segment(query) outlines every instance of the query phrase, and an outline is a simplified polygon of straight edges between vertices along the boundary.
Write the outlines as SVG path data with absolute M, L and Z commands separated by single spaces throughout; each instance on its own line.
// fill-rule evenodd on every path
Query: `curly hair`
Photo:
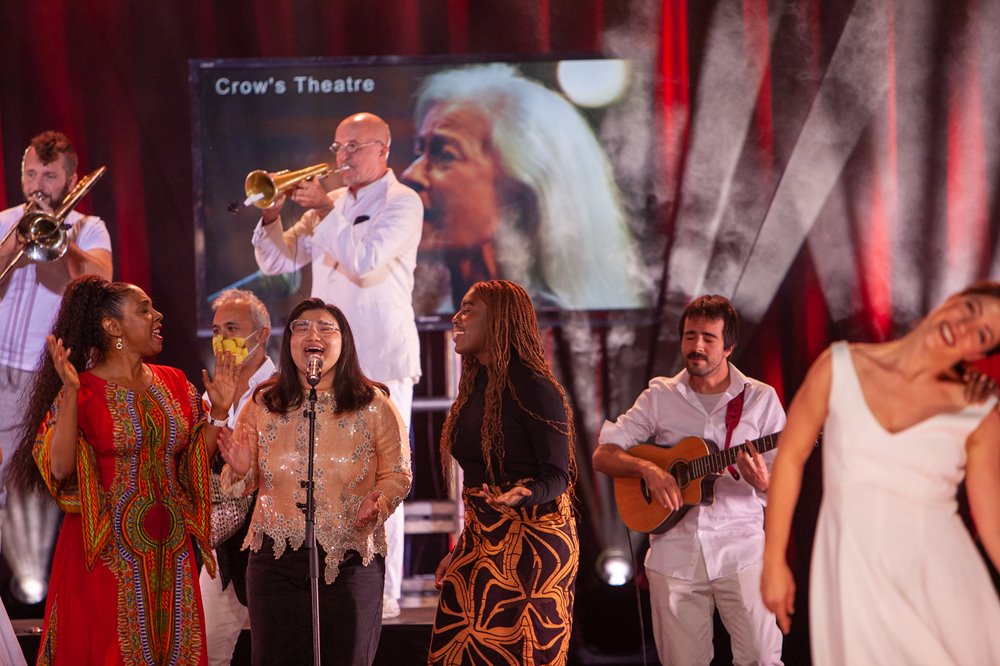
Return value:
M 576 440 L 572 411 L 563 388 L 551 371 L 546 361 L 539 332 L 536 314 L 528 294 L 521 285 L 505 280 L 476 282 L 471 289 L 485 303 L 488 315 L 486 350 L 488 358 L 488 375 L 481 432 L 482 449 L 488 477 L 496 485 L 492 462 L 495 457 L 503 465 L 504 450 L 501 412 L 504 392 L 508 391 L 521 410 L 536 420 L 567 436 L 569 440 L 569 489 L 571 493 L 576 477 L 575 445 Z M 551 383 L 561 397 L 566 416 L 565 422 L 554 421 L 534 412 L 525 405 L 517 394 L 509 374 L 510 359 L 514 353 L 524 365 Z M 450 410 L 443 427 L 440 445 L 442 465 L 447 475 L 458 417 L 472 392 L 479 369 L 483 363 L 475 356 L 466 354 L 463 358 L 457 397 Z
M 341 351 L 334 368 L 333 390 L 337 413 L 354 411 L 370 403 L 374 399 L 376 388 L 388 396 L 390 390 L 383 384 L 370 379 L 362 372 L 352 331 L 344 314 L 340 309 L 317 298 L 310 298 L 302 301 L 293 308 L 286 321 L 280 351 L 279 369 L 275 376 L 259 385 L 254 392 L 255 401 L 260 395 L 260 402 L 273 413 L 285 414 L 299 407 L 303 402 L 305 395 L 291 352 L 291 323 L 307 310 L 322 309 L 330 313 L 337 322 L 341 333 Z
M 84 275 L 70 282 L 65 292 L 51 334 L 63 342 L 64 347 L 70 350 L 69 360 L 79 374 L 102 361 L 111 339 L 102 326 L 104 318 L 122 319 L 124 305 L 128 294 L 135 286 L 124 282 L 110 282 L 95 275 Z M 28 396 L 26 415 L 11 464 L 10 482 L 16 487 L 29 491 L 45 489 L 32 453 L 38 431 L 62 386 L 62 382 L 46 349 L 42 354 L 39 371 L 32 381 Z
M 56 161 L 62 154 L 66 159 L 65 165 L 67 176 L 71 176 L 76 170 L 78 163 L 78 156 L 66 135 L 57 131 L 50 130 L 41 133 L 32 138 L 31 142 L 24 152 L 25 158 L 29 150 L 34 149 L 37 156 L 43 164 L 49 164 Z M 22 159 L 22 171 L 23 167 L 23 157 Z

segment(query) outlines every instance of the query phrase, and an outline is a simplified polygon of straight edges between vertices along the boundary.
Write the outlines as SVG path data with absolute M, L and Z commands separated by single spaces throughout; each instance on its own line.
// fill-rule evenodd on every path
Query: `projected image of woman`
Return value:
M 537 306 L 573 309 L 639 308 L 644 302 L 639 282 L 640 268 L 608 160 L 585 119 L 564 97 L 538 83 L 524 78 L 510 65 L 492 64 L 445 71 L 428 77 L 419 92 L 416 108 L 416 156 L 401 178 L 421 195 L 425 212 L 425 226 L 421 247 L 423 260 L 437 256 L 448 266 L 450 287 L 429 294 L 426 282 L 418 286 L 415 299 L 423 311 L 453 311 L 472 282 L 502 277 L 523 284 Z

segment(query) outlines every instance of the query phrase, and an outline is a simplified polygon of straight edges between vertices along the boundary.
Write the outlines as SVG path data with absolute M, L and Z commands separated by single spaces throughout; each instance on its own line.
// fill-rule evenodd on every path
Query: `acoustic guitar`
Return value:
M 675 511 L 668 510 L 654 500 L 644 480 L 638 477 L 618 477 L 613 480 L 617 507 L 625 525 L 633 531 L 656 534 L 664 533 L 677 524 L 692 506 L 712 504 L 714 497 L 714 483 L 726 468 L 735 464 L 738 452 L 748 450 L 745 443 L 721 450 L 710 440 L 690 436 L 671 447 L 648 443 L 639 444 L 627 450 L 629 454 L 654 463 L 671 474 L 676 480 L 681 492 L 683 505 Z M 780 431 L 751 441 L 754 447 L 761 454 L 775 448 Z

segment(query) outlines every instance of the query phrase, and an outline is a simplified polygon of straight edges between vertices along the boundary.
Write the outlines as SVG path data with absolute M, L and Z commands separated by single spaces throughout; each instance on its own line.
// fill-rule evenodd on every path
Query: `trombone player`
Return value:
M 33 261 L 23 256 L 18 258 L 0 284 L 0 448 L 3 454 L 3 463 L 0 467 L 0 509 L 6 504 L 6 471 L 21 427 L 20 416 L 24 411 L 22 398 L 35 375 L 45 348 L 45 337 L 50 331 L 66 285 L 81 274 L 94 273 L 110 281 L 112 274 L 112 252 L 108 229 L 100 218 L 71 211 L 62 220 L 67 226 L 65 238 L 65 254 L 50 261 Z M 21 165 L 21 186 L 26 203 L 0 212 L 0 266 L 0 270 L 7 268 L 25 245 L 14 229 L 24 215 L 29 202 L 38 211 L 52 214 L 77 183 L 77 155 L 66 135 L 56 131 L 46 131 L 34 137 L 24 153 Z
M 295 271 L 310 263 L 312 268 L 311 295 L 341 308 L 354 332 L 360 364 L 366 376 L 388 385 L 391 399 L 409 429 L 414 384 L 420 377 L 419 344 L 412 301 L 417 253 L 423 226 L 423 206 L 416 192 L 399 182 L 387 163 L 392 138 L 386 121 L 371 113 L 358 113 L 343 120 L 337 127 L 331 149 L 343 187 L 327 193 L 317 177 L 300 180 L 287 196 L 309 210 L 286 231 L 280 221 L 280 211 L 286 196 L 280 195 L 264 211 L 251 239 L 260 271 L 269 275 Z M 388 547 L 382 617 L 389 618 L 399 615 L 403 543 L 402 506 L 385 522 Z

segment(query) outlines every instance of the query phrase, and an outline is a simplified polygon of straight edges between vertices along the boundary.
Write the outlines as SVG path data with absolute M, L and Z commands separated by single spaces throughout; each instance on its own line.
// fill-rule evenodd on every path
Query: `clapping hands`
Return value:
M 61 338 L 56 338 L 51 334 L 46 336 L 46 341 L 48 352 L 53 362 L 56 372 L 62 381 L 64 386 L 74 391 L 79 389 L 80 385 L 80 381 L 78 373 L 75 367 L 70 360 L 71 349 L 63 347 L 63 342 Z
M 209 376 L 207 370 L 202 369 L 202 375 L 209 401 L 214 409 L 228 412 L 234 402 L 239 375 L 239 367 L 236 362 L 235 355 L 229 352 L 221 351 L 216 356 L 214 377 Z
M 238 441 L 236 436 L 227 429 L 223 429 L 219 431 L 218 445 L 220 454 L 233 472 L 240 477 L 245 477 L 253 462 L 253 453 L 250 446 L 247 432 L 243 429 L 241 437 Z

